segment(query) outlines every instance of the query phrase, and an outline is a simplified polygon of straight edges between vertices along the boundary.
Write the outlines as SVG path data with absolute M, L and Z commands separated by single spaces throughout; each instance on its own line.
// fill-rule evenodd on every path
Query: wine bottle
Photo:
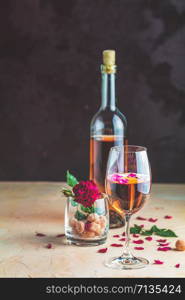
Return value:
M 90 127 L 90 179 L 95 181 L 99 188 L 100 192 L 105 192 L 105 183 L 106 169 L 109 151 L 111 147 L 119 145 L 127 144 L 126 130 L 127 126 L 127 122 L 125 117 L 119 110 L 116 105 L 115 84 L 116 67 L 115 62 L 115 50 L 103 50 L 103 63 L 101 66 L 102 85 L 101 88 L 101 104 L 100 108 L 97 112 L 92 119 Z M 124 225 L 123 213 L 118 206 L 116 209 L 115 201 L 114 206 L 110 205 L 114 199 L 111 199 L 109 204 L 110 220 L 110 228 L 120 227 Z

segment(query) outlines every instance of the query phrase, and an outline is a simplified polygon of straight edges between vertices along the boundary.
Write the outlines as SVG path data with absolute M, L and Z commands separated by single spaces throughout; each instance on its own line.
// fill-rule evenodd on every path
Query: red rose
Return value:
M 98 188 L 96 184 L 91 180 L 89 181 L 81 181 L 76 185 L 73 188 L 73 192 L 75 196 L 75 201 L 81 204 L 86 207 L 91 207 L 95 201 L 101 197 L 101 193 L 98 190 Z

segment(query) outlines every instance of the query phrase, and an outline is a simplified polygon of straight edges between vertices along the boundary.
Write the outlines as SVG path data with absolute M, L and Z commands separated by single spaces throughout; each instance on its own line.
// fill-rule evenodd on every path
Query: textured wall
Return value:
M 69 169 L 81 178 L 88 176 L 88 144 L 90 119 L 97 110 L 100 102 L 100 77 L 99 66 L 101 62 L 101 53 L 103 49 L 112 48 L 116 49 L 119 69 L 117 84 L 119 104 L 120 110 L 127 116 L 129 128 L 129 143 L 147 146 L 152 166 L 154 181 L 163 182 L 185 182 L 185 176 L 185 51 L 185 0 L 70 0 L 18 0 L 5 0 L 0 7 L 0 166 L 0 180 L 64 180 L 65 169 Z

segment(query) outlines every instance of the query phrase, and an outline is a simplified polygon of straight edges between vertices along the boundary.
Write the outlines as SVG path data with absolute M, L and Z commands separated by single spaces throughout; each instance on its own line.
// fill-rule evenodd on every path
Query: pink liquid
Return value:
M 107 187 L 107 192 L 109 196 L 112 201 L 112 205 L 114 208 L 114 204 L 117 208 L 119 207 L 120 212 L 129 213 L 133 214 L 134 213 L 141 209 L 141 208 L 149 197 L 150 189 L 150 181 L 147 175 L 132 173 L 125 173 L 121 174 L 115 173 L 108 176 L 106 183 Z

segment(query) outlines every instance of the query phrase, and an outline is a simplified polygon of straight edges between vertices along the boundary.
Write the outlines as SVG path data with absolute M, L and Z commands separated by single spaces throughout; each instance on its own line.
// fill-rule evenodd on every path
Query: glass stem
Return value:
M 132 258 L 133 256 L 129 248 L 130 240 L 130 219 L 131 215 L 130 214 L 126 214 L 125 217 L 126 228 L 125 235 L 125 244 L 122 256 L 120 257 L 127 258 Z

